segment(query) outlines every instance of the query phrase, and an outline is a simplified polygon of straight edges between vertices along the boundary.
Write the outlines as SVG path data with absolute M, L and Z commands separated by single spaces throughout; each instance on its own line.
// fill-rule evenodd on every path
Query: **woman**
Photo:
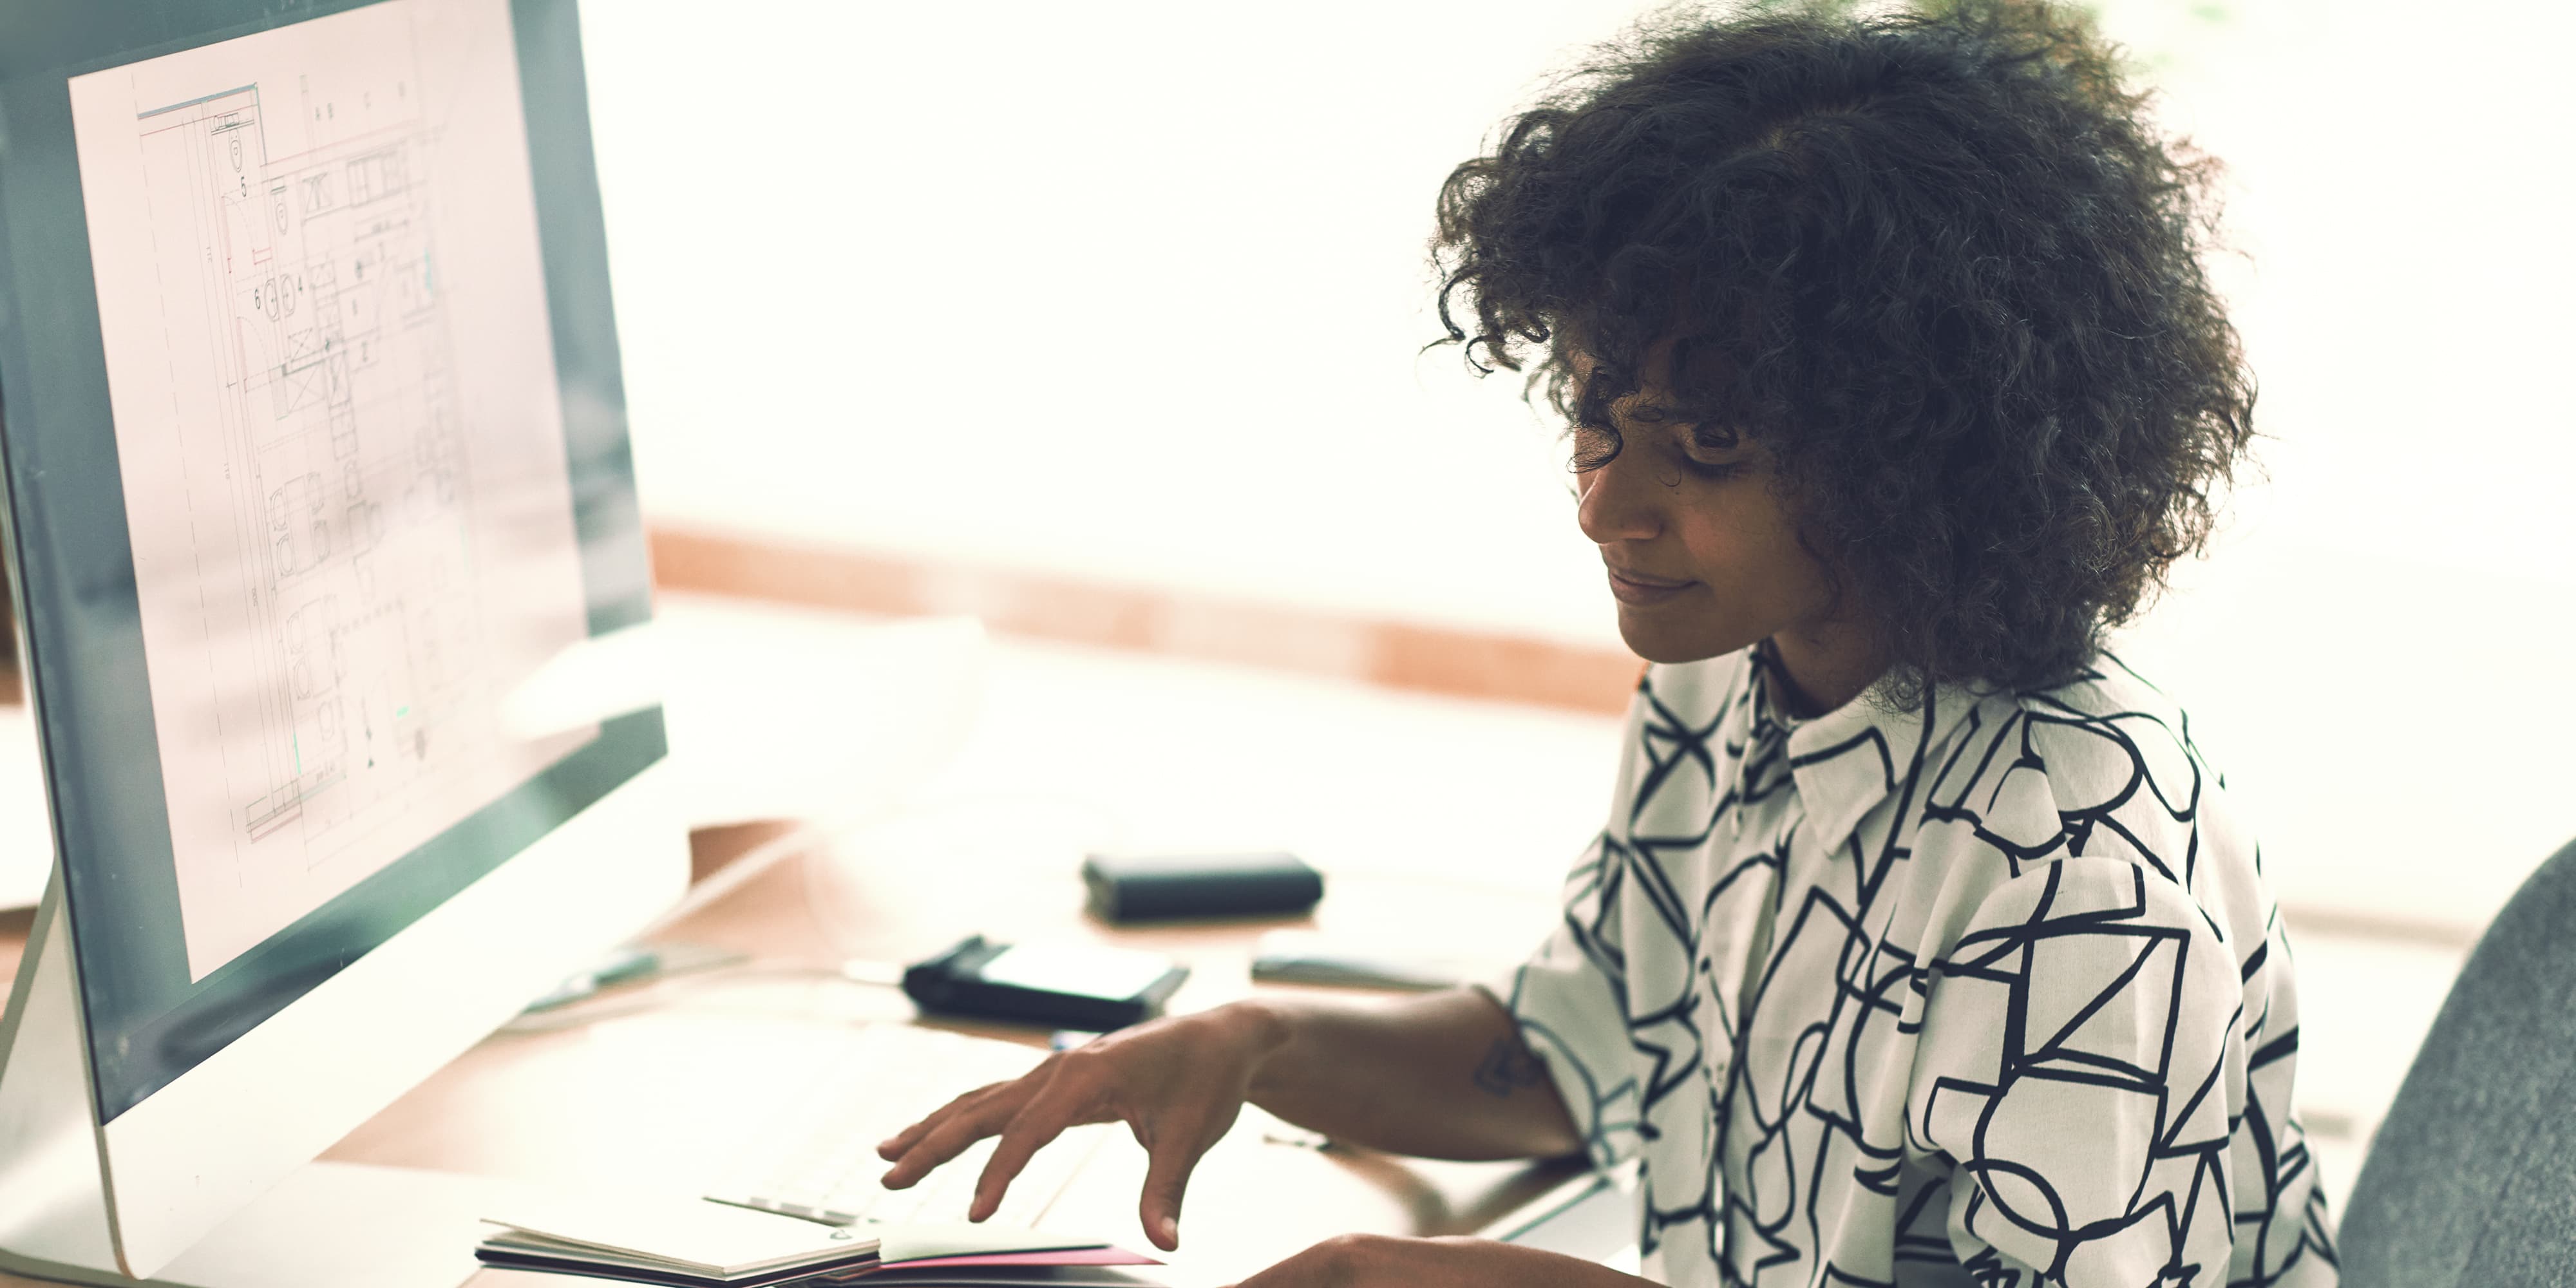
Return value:
M 1669 1284 L 2332 1284 L 2331 1230 L 2290 1102 L 2297 1042 L 2289 953 L 2250 838 L 2175 707 L 2101 646 L 2210 531 L 2211 499 L 2250 438 L 2251 380 L 2200 262 L 2208 165 L 2157 136 L 2084 23 L 2037 7 L 1977 1 L 1935 15 L 1862 20 L 1812 12 L 1656 22 L 1588 68 L 1449 178 L 1439 208 L 1442 319 L 1476 368 L 1523 370 L 1572 424 L 1580 528 L 1601 550 L 1625 641 L 1646 660 L 1610 823 L 1573 872 L 1562 928 L 1508 981 L 1376 1008 L 1261 999 L 1111 1035 L 1011 1083 L 972 1092 L 884 1144 L 893 1187 L 998 1133 L 976 1208 L 986 1214 L 1034 1148 L 1073 1122 L 1125 1119 L 1151 1154 L 1144 1227 L 1170 1249 L 1189 1169 L 1248 1101 L 1344 1141 L 1434 1157 L 1641 1156 L 1648 1265 Z M 1609 1269 L 1486 1241 L 1335 1239 L 1256 1277 L 1256 1285 L 1634 1284 Z

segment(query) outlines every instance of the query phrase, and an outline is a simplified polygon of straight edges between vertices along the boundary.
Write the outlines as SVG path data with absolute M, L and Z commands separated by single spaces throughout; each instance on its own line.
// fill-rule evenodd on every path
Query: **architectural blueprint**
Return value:
M 508 62 L 506 10 L 486 4 L 484 29 L 426 31 L 401 0 L 75 80 L 76 111 L 120 453 L 192 970 L 202 975 L 516 786 L 582 740 L 515 746 L 500 735 L 493 712 L 506 685 L 583 633 L 583 602 L 514 83 L 482 65 Z M 465 212 L 516 198 L 517 220 Z M 101 208 L 123 189 L 133 204 Z

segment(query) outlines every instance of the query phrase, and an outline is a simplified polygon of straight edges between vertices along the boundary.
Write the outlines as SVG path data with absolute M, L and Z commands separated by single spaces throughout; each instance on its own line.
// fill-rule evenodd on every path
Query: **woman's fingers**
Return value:
M 879 1156 L 890 1162 L 899 1159 L 933 1129 L 952 1115 L 986 1098 L 991 1094 L 1012 1087 L 1015 1083 L 995 1083 L 979 1087 L 954 1097 L 944 1105 L 877 1145 Z
M 1156 1117 L 1149 1127 L 1137 1133 L 1148 1142 L 1148 1171 L 1143 1185 L 1139 1213 L 1144 1230 L 1157 1247 L 1167 1252 L 1177 1250 L 1179 1238 L 1177 1224 L 1186 1187 L 1197 1163 L 1221 1136 L 1239 1108 L 1239 1104 L 1225 1107 L 1230 1112 L 1216 1113 L 1201 1104 Z
M 1015 1083 L 1001 1084 L 966 1094 L 880 1146 L 881 1156 L 889 1156 L 895 1165 L 882 1176 L 880 1183 L 891 1190 L 908 1187 L 934 1168 L 958 1155 L 978 1140 L 1001 1131 L 1031 1094 L 1031 1076 Z
M 967 1214 L 969 1221 L 983 1221 L 998 1210 L 1007 1188 L 1038 1150 L 1056 1139 L 1068 1127 L 1087 1120 L 1087 1096 L 1080 1090 L 1062 1089 L 1063 1078 L 1047 1092 L 1031 1099 L 1006 1125 L 977 1182 L 975 1193 Z
M 876 1149 L 881 1158 L 890 1162 L 898 1159 L 937 1123 L 954 1105 L 944 1106 L 910 1125 L 878 1144 Z
M 879 1145 L 880 1154 L 895 1164 L 880 1182 L 889 1189 L 904 1189 L 986 1136 L 1000 1136 L 978 1179 L 967 1215 L 973 1221 L 988 1220 L 1035 1153 L 1073 1125 L 1124 1118 L 1150 1155 L 1140 1212 L 1148 1238 L 1166 1251 L 1177 1248 L 1177 1223 L 1183 1193 L 1196 1164 L 1241 1111 L 1243 1071 L 1209 1067 L 1209 1055 L 1239 1055 L 1221 1029 L 1187 1020 L 1166 1020 L 1053 1056 L 1025 1078 L 968 1093 Z

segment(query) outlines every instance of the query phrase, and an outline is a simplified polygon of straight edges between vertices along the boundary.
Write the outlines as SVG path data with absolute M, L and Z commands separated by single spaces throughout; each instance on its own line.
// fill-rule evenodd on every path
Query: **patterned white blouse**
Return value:
M 1570 877 L 1562 926 L 1500 991 L 1603 1166 L 1641 1154 L 1648 1273 L 1671 1285 L 2320 1286 L 2337 1280 L 2329 1221 L 2292 1103 L 2298 1024 L 2288 945 L 2254 847 L 2175 706 L 2111 657 L 2061 689 L 1980 697 L 1945 688 L 1907 712 L 1881 711 L 1867 695 L 1816 719 L 1790 720 L 1769 699 L 1777 667 L 1759 647 L 1708 661 L 1650 668 L 1633 702 L 1611 821 Z

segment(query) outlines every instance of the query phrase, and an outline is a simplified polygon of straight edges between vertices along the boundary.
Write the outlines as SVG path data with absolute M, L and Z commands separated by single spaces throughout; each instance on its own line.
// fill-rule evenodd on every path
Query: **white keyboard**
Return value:
M 988 1137 L 905 1190 L 886 1190 L 877 1181 L 890 1166 L 875 1153 L 877 1144 L 966 1090 L 1023 1075 L 1046 1055 L 1036 1048 L 907 1025 L 867 1025 L 844 1058 L 817 1069 L 803 1091 L 786 1096 L 764 1127 L 745 1136 L 746 1149 L 707 1199 L 837 1225 L 862 1219 L 897 1224 L 965 1221 L 977 1179 L 996 1142 Z M 1008 1189 L 994 1224 L 1033 1225 L 1117 1124 L 1095 1124 L 1071 1129 L 1037 1154 Z

